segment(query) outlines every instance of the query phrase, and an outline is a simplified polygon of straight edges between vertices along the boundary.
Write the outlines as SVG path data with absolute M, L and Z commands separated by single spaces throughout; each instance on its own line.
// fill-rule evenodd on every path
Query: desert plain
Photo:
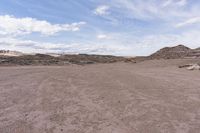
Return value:
M 75 65 L 57 66 L 4 66 L 0 67 L 0 133 L 200 133 L 200 73 L 198 70 L 190 71 L 184 68 L 178 68 L 179 65 L 196 62 L 198 59 L 174 59 L 164 60 L 149 60 L 137 63 L 124 63 L 120 62 L 108 64 Z

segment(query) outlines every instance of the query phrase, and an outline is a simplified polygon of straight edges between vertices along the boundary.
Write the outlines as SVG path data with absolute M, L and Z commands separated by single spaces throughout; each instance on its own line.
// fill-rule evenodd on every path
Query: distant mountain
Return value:
M 132 58 L 123 57 L 106 55 L 91 55 L 83 54 L 69 55 L 62 54 L 64 55 L 55 56 L 53 53 L 53 56 L 48 54 L 25 54 L 21 56 L 4 56 L 11 52 L 5 51 L 1 51 L 1 53 L 3 56 L 0 56 L 0 66 L 19 65 L 60 65 L 58 66 L 73 64 L 82 65 L 91 64 L 102 63 L 106 63 L 125 62 L 134 62 L 134 59 Z
M 52 53 L 46 54 L 24 54 L 20 52 L 14 51 L 4 50 L 0 50 L 0 66 L 5 65 L 58 65 L 77 64 L 82 65 L 89 64 L 104 63 L 125 62 L 130 62 L 134 63 L 141 62 L 146 60 L 159 59 L 178 59 L 187 57 L 188 58 L 193 58 L 200 57 L 200 48 L 195 49 L 191 49 L 183 45 L 177 45 L 179 46 L 170 47 L 166 47 L 161 49 L 149 56 L 133 57 L 124 57 L 105 55 L 97 55 L 77 54 L 56 54 Z
M 200 51 L 200 47 L 198 48 L 194 49 Z
M 192 50 L 192 49 L 189 48 L 183 45 L 177 45 L 179 46 L 171 47 L 167 47 L 163 48 L 151 55 L 150 54 L 150 58 L 155 59 L 169 59 L 182 58 L 188 56 Z
M 190 52 L 189 57 L 200 57 L 200 48 L 195 48 L 197 49 L 194 49 Z
M 4 50 L 0 50 L 0 56 L 22 56 L 23 54 L 23 53 L 16 51 Z

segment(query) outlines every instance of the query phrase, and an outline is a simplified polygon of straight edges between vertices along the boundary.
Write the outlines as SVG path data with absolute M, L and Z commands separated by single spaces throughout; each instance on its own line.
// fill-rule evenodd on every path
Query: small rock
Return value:
M 186 68 L 189 70 L 200 70 L 200 66 L 198 64 L 194 64 L 188 67 Z

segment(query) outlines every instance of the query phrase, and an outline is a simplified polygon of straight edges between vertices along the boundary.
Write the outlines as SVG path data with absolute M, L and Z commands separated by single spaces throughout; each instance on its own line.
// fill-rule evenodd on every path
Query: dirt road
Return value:
M 45 66 L 13 67 L 0 67 L 0 133 L 200 133 L 200 71 L 191 71 L 177 68 L 177 62 L 180 63 L 183 61 L 177 60 L 171 61 L 146 61 L 141 63 L 135 64 L 115 63 L 117 64 L 101 64 L 81 66 L 73 65 L 63 67 L 53 66 L 49 67 Z

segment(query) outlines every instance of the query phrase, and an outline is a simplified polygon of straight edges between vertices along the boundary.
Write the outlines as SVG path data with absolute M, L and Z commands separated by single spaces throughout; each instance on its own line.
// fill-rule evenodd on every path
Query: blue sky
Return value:
M 183 44 L 192 48 L 200 47 L 200 1 L 194 0 L 55 0 L 42 0 L 38 1 L 34 0 L 1 0 L 0 5 L 0 49 L 16 50 L 26 52 L 59 53 L 77 53 L 100 54 L 105 54 L 129 56 L 142 55 L 148 55 L 165 46 L 174 46 L 179 44 Z

